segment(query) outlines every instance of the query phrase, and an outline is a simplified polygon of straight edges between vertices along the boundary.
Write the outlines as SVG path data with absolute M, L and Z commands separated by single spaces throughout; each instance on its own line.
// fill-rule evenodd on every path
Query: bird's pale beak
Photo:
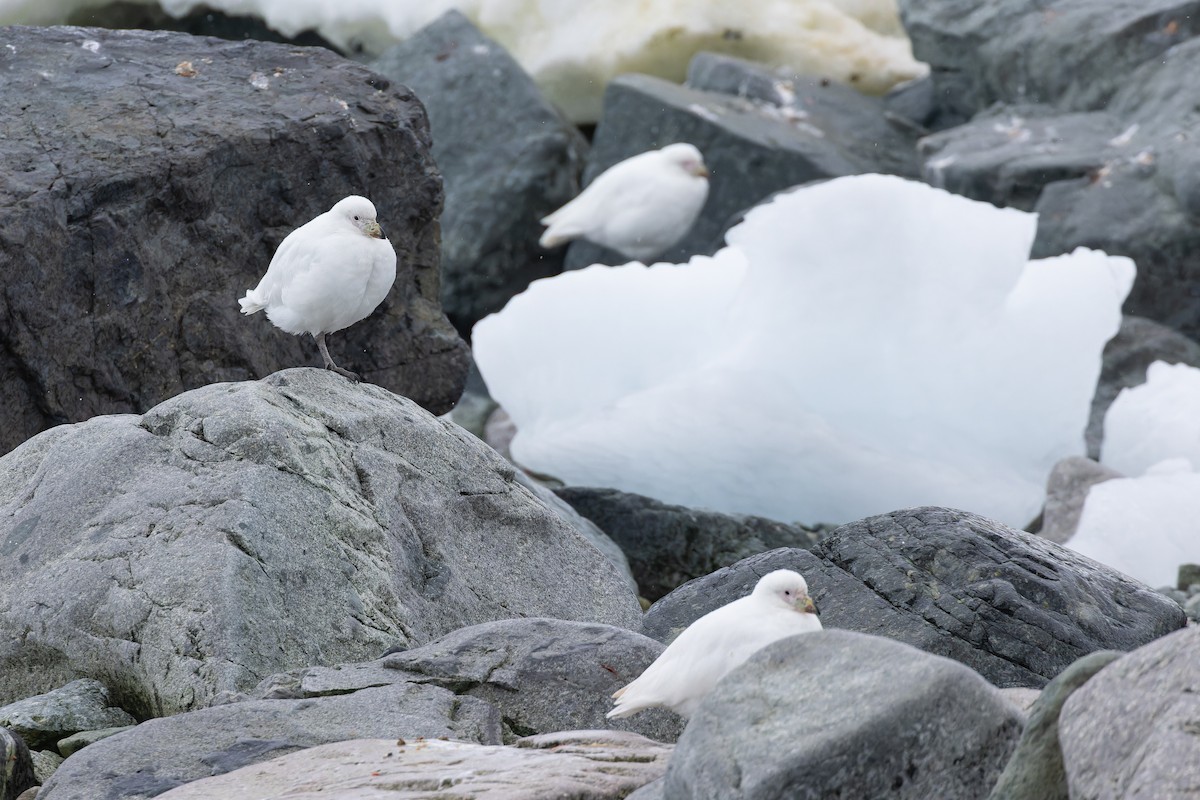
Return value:
M 696 177 L 710 178 L 710 173 L 708 169 L 705 165 L 701 164 L 696 167 L 693 173 Z
M 373 238 L 384 239 L 386 238 L 379 223 L 375 221 L 367 221 L 364 227 L 365 233 Z
M 802 598 L 797 598 L 797 607 L 804 612 L 813 614 L 817 613 L 816 607 L 811 598 L 806 595 Z

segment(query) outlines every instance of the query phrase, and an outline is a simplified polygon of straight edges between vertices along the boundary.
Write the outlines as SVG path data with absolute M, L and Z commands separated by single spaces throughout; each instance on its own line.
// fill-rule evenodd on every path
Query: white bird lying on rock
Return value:
M 293 231 L 282 241 L 260 283 L 239 300 L 243 314 L 252 314 L 264 308 L 272 324 L 289 333 L 314 335 L 326 367 L 356 382 L 359 375 L 335 365 L 328 351 L 324 336 L 348 327 L 365 318 L 383 301 L 395 280 L 397 255 L 377 222 L 375 206 L 365 197 L 353 195 L 342 199 L 328 211 Z
M 699 618 L 683 631 L 639 677 L 613 694 L 616 704 L 606 717 L 621 718 L 651 707 L 667 707 L 685 717 L 692 716 L 701 702 L 724 676 L 760 649 L 780 639 L 823 629 L 804 579 L 799 573 L 789 570 L 776 570 L 762 577 L 750 595 L 738 599 Z
M 691 228 L 704 205 L 709 189 L 708 172 L 699 149 L 690 144 L 679 143 L 632 157 L 616 164 L 601 174 L 576 197 L 561 208 L 541 220 L 541 224 L 549 226 L 539 241 L 542 247 L 550 248 L 581 237 L 618 251 L 629 258 L 647 262 L 678 242 Z

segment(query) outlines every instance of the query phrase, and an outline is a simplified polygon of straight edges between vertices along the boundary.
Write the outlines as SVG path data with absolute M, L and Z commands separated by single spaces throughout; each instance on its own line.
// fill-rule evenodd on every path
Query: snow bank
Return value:
M 1120 326 L 1120 307 L 1135 277 L 1131 260 L 1084 249 L 1059 258 L 1027 261 L 1037 218 L 892 177 L 864 174 L 788 192 L 750 212 L 717 255 L 681 265 L 594 267 L 537 282 L 473 330 L 475 358 L 495 398 L 508 410 L 519 430 L 511 448 L 517 461 L 573 484 L 617 487 L 670 502 L 787 520 L 841 522 L 913 505 L 938 504 L 963 508 L 1021 526 L 1041 507 L 1045 478 L 1058 458 L 1084 452 L 1083 435 L 1104 344 Z
M 1200 434 L 1200 370 L 1186 365 L 1155 362 L 1147 370 L 1147 383 L 1122 390 L 1106 414 L 1102 462 L 1131 477 L 1107 481 L 1089 489 L 1077 531 L 1067 544 L 1070 548 L 1154 586 L 1175 585 L 1179 564 L 1200 562 Z
M 180 17 L 202 6 L 230 14 L 256 16 L 287 37 L 312 28 L 339 47 L 377 54 L 454 7 L 464 12 L 489 35 L 501 42 L 560 106 L 576 121 L 594 121 L 599 115 L 604 87 L 612 77 L 625 72 L 643 72 L 681 82 L 691 56 L 702 49 L 721 52 L 846 82 L 878 94 L 897 83 L 925 73 L 926 67 L 912 58 L 911 47 L 900 26 L 895 0 L 682 0 L 581 2 L 570 0 L 308 0 L 160 0 L 164 11 Z M 107 4 L 106 0 L 0 0 L 0 24 L 55 24 L 67 21 L 73 11 Z

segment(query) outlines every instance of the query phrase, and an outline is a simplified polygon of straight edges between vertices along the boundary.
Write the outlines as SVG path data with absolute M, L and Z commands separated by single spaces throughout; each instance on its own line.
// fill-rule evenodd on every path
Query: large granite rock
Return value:
M 359 691 L 349 695 L 300 700 L 260 700 L 228 704 L 146 722 L 131 730 L 105 739 L 77 752 L 61 765 L 39 795 L 40 800 L 143 800 L 197 779 L 218 775 L 305 748 L 357 738 L 444 738 L 483 744 L 499 744 L 500 730 L 498 715 L 489 704 L 435 687 L 401 683 Z
M 1079 657 L 1101 649 L 1132 650 L 1186 624 L 1183 611 L 1176 603 L 1126 576 L 1046 540 L 962 511 L 921 507 L 868 518 L 841 527 L 809 551 L 782 549 L 758 556 L 684 585 L 651 607 L 644 620 L 644 633 L 665 642 L 701 615 L 749 592 L 759 577 L 776 568 L 795 569 L 805 576 L 825 628 L 843 628 L 892 638 L 967 664 L 997 686 L 1041 687 Z
M 75 681 L 44 694 L 23 699 L 0 708 L 0 726 L 19 734 L 27 745 L 35 749 L 55 747 L 60 740 L 83 731 L 136 724 L 136 720 L 124 710 L 112 705 L 107 688 L 96 680 L 85 679 Z
M 500 711 L 506 739 L 572 729 L 615 729 L 635 732 L 659 741 L 674 741 L 683 727 L 679 716 L 664 710 L 652 710 L 628 719 L 608 720 L 604 715 L 612 708 L 611 693 L 640 675 L 665 649 L 661 643 L 626 629 L 553 619 L 513 619 L 481 624 L 457 630 L 430 644 L 370 662 L 304 669 L 269 677 L 253 693 L 260 698 L 298 698 L 345 694 L 369 687 L 404 681 L 432 684 L 491 703 Z
M 556 490 L 557 494 L 614 540 L 626 554 L 642 596 L 652 601 L 658 600 L 688 580 L 703 576 L 750 556 L 781 547 L 811 548 L 820 539 L 820 532 L 811 529 L 748 515 L 732 515 L 669 504 L 644 496 L 612 489 L 567 486 Z
M 703 703 L 680 738 L 664 781 L 665 798 L 812 798 L 956 798 L 985 798 L 1020 736 L 1022 715 L 992 686 L 966 666 L 887 639 L 842 631 L 825 631 L 781 640 L 763 649 L 723 679 Z
M 1058 722 L 1062 707 L 1071 694 L 1102 669 L 1122 655 L 1114 651 L 1097 651 L 1081 658 L 1071 665 L 1045 687 L 1033 704 L 1017 747 L 989 795 L 990 800 L 1070 800 L 1058 737 Z
M 465 339 L 478 319 L 503 307 L 509 298 L 525 289 L 530 281 L 562 271 L 563 250 L 544 251 L 537 245 L 542 229 L 537 221 L 575 196 L 588 144 L 579 132 L 549 103 L 517 62 L 497 43 L 484 35 L 460 12 L 451 10 L 378 58 L 371 66 L 392 80 L 412 88 L 429 113 L 433 141 L 432 152 L 444 177 L 446 197 L 442 223 L 442 304 L 448 316 Z
M 143 416 L 109 416 L 44 432 L 0 460 L 0 701 L 25 697 L 82 676 L 102 676 L 118 704 L 142 718 L 205 706 L 218 692 L 246 690 L 265 677 L 285 669 L 374 658 L 392 644 L 420 645 L 465 625 L 514 616 L 551 616 L 637 628 L 642 615 L 635 596 L 612 564 L 516 481 L 512 467 L 468 433 L 375 385 L 352 383 L 324 369 L 293 369 L 257 382 L 211 385 L 164 402 Z
M 683 140 L 699 147 L 711 172 L 709 198 L 692 231 L 657 260 L 681 262 L 698 253 L 711 253 L 723 245 L 724 234 L 742 213 L 778 191 L 813 180 L 870 172 L 916 175 L 914 133 L 887 124 L 882 101 L 822 79 L 780 74 L 760 66 L 727 57 L 706 54 L 697 56 L 690 68 L 687 87 L 636 73 L 617 77 L 606 89 L 603 115 L 597 127 L 584 178 L 587 184 L 612 165 L 633 155 Z M 625 263 L 628 259 L 583 240 L 572 244 L 565 266 L 578 269 L 593 263 Z
M 1059 717 L 1059 738 L 1071 798 L 1157 798 L 1175 800 L 1194 797 L 1200 780 L 1200 629 L 1193 626 L 1157 640 L 1107 666 L 1068 698 Z
M 1200 66 L 1200 26 L 1194 3 L 1163 0 L 1141 3 L 1112 3 L 1105 0 L 1061 0 L 1047 4 L 1004 0 L 986 5 L 902 0 L 901 9 L 918 57 L 930 63 L 937 101 L 971 121 L 922 140 L 922 175 L 931 182 L 976 199 L 1038 211 L 1040 218 L 1033 256 L 1053 256 L 1084 245 L 1135 259 L 1139 276 L 1125 305 L 1125 311 L 1155 320 L 1194 338 L 1200 335 L 1200 307 L 1193 300 L 1200 288 L 1200 162 L 1191 139 L 1194 122 L 1193 83 Z
M 0 120 L 0 277 L 6 289 L 0 301 L 0 421 L 0 453 L 51 425 L 112 413 L 140 412 L 181 391 L 213 382 L 264 376 L 282 367 L 320 363 L 314 341 L 280 332 L 263 316 L 241 316 L 236 298 L 256 284 L 284 236 L 350 193 L 370 196 L 400 259 L 396 286 L 373 317 L 330 339 L 337 360 L 374 382 L 406 395 L 438 414 L 454 405 L 468 370 L 466 349 L 438 307 L 438 223 L 442 194 L 423 110 L 410 91 L 326 50 L 256 42 L 231 42 L 164 32 L 8 27 L 0 54 L 0 99 L 7 111 Z
M 489 800 L 622 800 L 630 791 L 662 775 L 672 748 L 631 734 L 618 735 L 600 731 L 576 731 L 521 739 L 514 748 L 435 740 L 362 739 L 321 746 L 221 776 L 201 780 L 159 796 L 164 800 L 255 800 L 304 794 L 348 800 L 376 800 L 380 797 Z

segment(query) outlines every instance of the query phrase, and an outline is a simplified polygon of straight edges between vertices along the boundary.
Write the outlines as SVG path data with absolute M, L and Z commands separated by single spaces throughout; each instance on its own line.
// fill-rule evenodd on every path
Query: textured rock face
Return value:
M 1020 735 L 1021 715 L 995 688 L 965 666 L 887 639 L 842 631 L 824 631 L 782 640 L 762 650 L 720 682 L 681 735 L 664 782 L 665 798 L 826 798 L 831 797 L 984 798 Z
M 522 739 L 515 748 L 445 741 L 357 740 L 322 746 L 230 774 L 204 780 L 160 795 L 165 800 L 259 800 L 264 797 L 293 796 L 297 793 L 331 796 L 344 800 L 369 800 L 382 797 L 411 798 L 471 798 L 475 800 L 503 800 L 520 797 L 524 800 L 621 800 L 632 790 L 662 775 L 672 748 L 631 734 L 618 735 L 594 730 Z
M 1179 800 L 1195 796 L 1200 776 L 1200 628 L 1193 626 L 1165 637 L 1127 655 L 1097 674 L 1066 701 L 1059 720 L 1059 738 L 1071 798 L 1157 798 Z
M 103 676 L 116 701 L 139 717 L 203 707 L 217 692 L 246 690 L 268 675 L 295 667 L 375 658 L 391 645 L 417 646 L 465 625 L 512 616 L 555 616 L 637 628 L 641 614 L 635 597 L 612 564 L 514 480 L 513 468 L 463 430 L 374 385 L 354 384 L 325 370 L 296 368 L 257 382 L 213 385 L 178 396 L 141 416 L 110 416 L 47 431 L 0 460 L 0 680 L 5 700 L 28 696 L 82 675 Z
M 141 412 L 169 396 L 207 383 L 264 376 L 282 367 L 320 363 L 314 342 L 277 331 L 263 315 L 242 318 L 235 299 L 258 282 L 282 238 L 350 193 L 370 196 L 400 259 L 394 290 L 370 319 L 330 338 L 331 351 L 342 364 L 440 414 L 449 408 L 460 393 L 467 369 L 466 350 L 438 308 L 438 224 L 442 187 L 429 152 L 429 130 L 420 104 L 409 91 L 323 49 L 254 42 L 231 42 L 161 32 L 5 27 L 0 100 L 9 111 L 0 120 L 0 277 L 7 288 L 0 302 L 0 452 L 51 425 L 109 413 Z
M 433 684 L 491 703 L 500 710 L 506 739 L 577 728 L 630 730 L 659 741 L 674 741 L 682 728 L 680 717 L 664 710 L 652 710 L 629 719 L 607 720 L 604 716 L 612 706 L 610 694 L 642 673 L 664 650 L 660 642 L 621 628 L 551 619 L 499 620 L 461 629 L 429 644 L 371 662 L 304 669 L 267 678 L 253 693 L 258 697 L 302 698 L 344 694 L 368 687 L 403 681 Z
M 691 232 L 656 260 L 682 263 L 695 253 L 711 254 L 722 245 L 724 234 L 741 213 L 778 191 L 813 180 L 869 172 L 915 175 L 913 138 L 885 122 L 882 101 L 816 78 L 781 77 L 760 66 L 722 56 L 702 55 L 694 60 L 686 87 L 643 75 L 624 75 L 611 82 L 606 90 L 604 112 L 596 132 L 585 175 L 585 185 L 613 164 L 639 153 L 681 140 L 699 147 L 711 172 L 709 199 Z M 627 259 L 583 240 L 572 244 L 565 263 L 568 268 L 581 268 L 593 263 L 625 263 Z
M 96 680 L 77 680 L 43 695 L 23 699 L 0 708 L 0 727 L 8 728 L 21 736 L 26 743 L 35 749 L 55 746 L 58 741 L 78 732 L 133 724 L 137 721 L 125 711 L 112 705 L 108 690 Z
M 19 736 L 0 726 L 0 800 L 14 800 L 37 783 L 30 752 L 23 740 Z
M 1041 687 L 1079 657 L 1101 649 L 1132 650 L 1186 624 L 1180 606 L 1128 577 L 1036 536 L 1007 528 L 976 515 L 947 509 L 921 508 L 877 516 L 843 526 L 809 551 L 781 549 L 757 556 L 689 583 L 657 602 L 646 614 L 643 631 L 664 642 L 705 613 L 749 592 L 759 577 L 774 569 L 795 569 L 805 576 L 825 628 L 840 628 L 885 636 L 964 663 L 998 686 Z
M 64 762 L 40 793 L 41 800 L 139 800 L 156 796 L 182 784 L 268 760 L 297 750 L 353 738 L 442 737 L 484 744 L 499 744 L 499 720 L 495 710 L 485 703 L 434 687 L 399 684 L 369 689 L 346 696 L 298 700 L 251 701 L 214 707 L 151 721 L 87 747 Z
M 820 538 L 819 532 L 797 525 L 790 525 L 760 517 L 725 514 L 663 503 L 652 498 L 607 488 L 564 487 L 556 493 L 615 540 L 626 553 L 642 596 L 654 602 L 687 581 L 705 575 L 750 556 L 781 547 L 811 548 Z
M 442 303 L 449 318 L 465 338 L 477 320 L 499 309 L 533 280 L 561 272 L 564 251 L 543 251 L 537 243 L 542 230 L 538 220 L 573 198 L 588 145 L 581 135 L 544 97 L 517 62 L 496 42 L 482 35 L 463 14 L 453 10 L 384 53 L 372 66 L 382 74 L 413 89 L 428 111 L 433 137 L 432 152 L 445 179 L 446 201 L 442 221 Z

